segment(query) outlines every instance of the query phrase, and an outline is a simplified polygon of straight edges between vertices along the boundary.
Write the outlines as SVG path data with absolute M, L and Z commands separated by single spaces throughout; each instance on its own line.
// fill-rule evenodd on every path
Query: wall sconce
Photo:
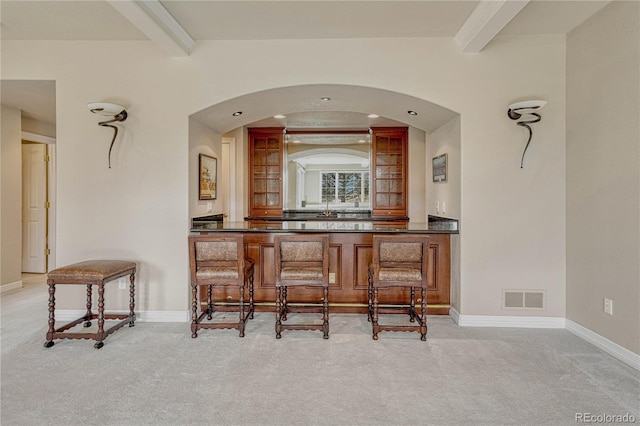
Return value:
M 110 161 L 110 157 L 113 145 L 118 133 L 118 127 L 110 124 L 116 122 L 121 122 L 125 121 L 128 115 L 124 107 L 116 104 L 97 102 L 99 103 L 89 103 L 87 106 L 90 112 L 106 116 L 112 116 L 112 119 L 104 121 L 98 123 L 100 126 L 114 128 L 114 133 L 109 150 L 108 159 L 109 168 L 111 168 Z
M 514 103 L 509 105 L 507 114 L 510 119 L 514 120 L 518 120 L 517 125 L 528 128 L 529 133 L 529 137 L 522 156 L 521 163 L 521 169 L 523 166 L 524 156 L 532 138 L 532 128 L 528 125 L 541 121 L 541 116 L 535 112 L 543 107 L 547 104 L 547 101 L 541 100 L 530 100 Z

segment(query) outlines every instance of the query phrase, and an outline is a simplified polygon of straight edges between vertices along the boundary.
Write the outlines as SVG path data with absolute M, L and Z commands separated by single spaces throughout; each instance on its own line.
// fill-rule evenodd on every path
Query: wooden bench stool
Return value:
M 94 348 L 99 349 L 104 345 L 103 341 L 107 336 L 120 328 L 127 323 L 132 327 L 136 319 L 134 311 L 135 303 L 135 281 L 136 263 L 128 261 L 114 260 L 90 260 L 58 268 L 48 273 L 49 299 L 49 318 L 48 323 L 49 327 L 44 346 L 48 348 L 54 345 L 53 339 L 92 339 L 96 341 Z M 85 315 L 59 328 L 55 329 L 55 284 L 77 284 L 86 285 L 87 299 L 86 306 L 87 310 Z M 104 314 L 104 284 L 124 276 L 129 276 L 130 285 L 129 289 L 130 301 L 128 314 Z M 84 322 L 84 327 L 90 327 L 93 319 L 97 319 L 98 330 L 94 333 L 75 333 L 66 331 Z M 92 285 L 98 286 L 98 313 L 92 313 Z M 114 319 L 123 320 L 104 331 L 104 321 Z

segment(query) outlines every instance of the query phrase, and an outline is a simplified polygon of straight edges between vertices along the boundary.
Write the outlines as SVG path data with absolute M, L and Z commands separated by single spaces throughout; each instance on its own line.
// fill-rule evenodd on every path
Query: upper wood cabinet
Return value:
M 407 128 L 372 128 L 372 169 L 373 179 L 372 216 L 407 216 L 407 149 L 408 133 Z
M 250 216 L 281 216 L 283 211 L 283 128 L 256 128 L 249 130 L 249 194 Z

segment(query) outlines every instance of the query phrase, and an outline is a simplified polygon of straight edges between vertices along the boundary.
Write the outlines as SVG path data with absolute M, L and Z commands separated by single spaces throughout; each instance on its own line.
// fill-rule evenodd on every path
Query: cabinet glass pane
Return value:
M 378 166 L 385 165 L 389 164 L 389 158 L 387 154 L 385 153 L 377 153 L 376 156 L 376 165 Z
M 255 166 L 254 169 L 254 179 L 257 178 L 266 178 L 266 167 L 264 166 Z
M 402 195 L 400 194 L 396 194 L 393 193 L 389 194 L 389 206 L 401 206 L 402 204 Z
M 266 143 L 266 139 L 262 138 L 257 138 L 255 139 L 254 140 L 254 149 L 259 150 L 265 150 L 267 145 Z
M 397 178 L 397 179 L 401 178 L 402 172 L 402 168 L 401 164 L 396 166 L 389 166 L 387 169 L 389 178 Z
M 402 139 L 400 138 L 390 138 L 389 145 L 389 151 L 394 152 L 402 152 Z
M 376 149 L 379 151 L 384 151 L 388 150 L 389 145 L 388 138 L 384 137 L 378 136 L 376 140 Z
M 267 158 L 267 164 L 272 165 L 279 165 L 279 152 L 275 151 L 268 151 Z
M 402 181 L 400 180 L 391 180 L 387 182 L 389 183 L 388 190 L 390 192 L 401 193 L 402 191 Z
M 376 193 L 376 202 L 377 206 L 382 207 L 390 206 L 389 205 L 389 194 L 382 193 L 378 193 L 377 195 Z
M 379 179 L 377 180 L 376 181 L 376 192 L 389 192 L 389 180 Z
M 268 193 L 267 196 L 267 206 L 277 206 L 281 203 L 279 201 L 280 199 L 279 194 L 275 193 Z
M 376 177 L 379 178 L 385 178 L 389 177 L 389 167 L 387 166 L 380 166 L 376 167 Z
M 266 165 L 266 152 L 262 151 L 254 151 L 254 165 Z
M 263 194 L 254 194 L 254 199 L 253 199 L 255 207 L 256 206 L 262 206 L 266 205 L 266 201 L 267 199 L 266 194 L 262 193 Z
M 280 168 L 277 166 L 268 166 L 267 169 L 267 177 L 271 179 L 275 179 L 280 177 Z
M 402 163 L 402 155 L 400 154 L 389 154 L 387 158 L 388 158 L 388 164 L 397 165 L 401 165 Z
M 273 138 L 269 138 L 267 144 L 267 149 L 272 150 L 278 151 L 279 149 L 279 138 L 275 138 L 271 137 Z
M 267 186 L 266 181 L 262 179 L 255 179 L 254 182 L 253 187 L 254 185 L 254 192 L 258 193 L 259 192 L 266 192 Z
M 279 186 L 280 180 L 278 179 L 270 179 L 268 180 L 267 181 L 267 192 L 279 192 Z

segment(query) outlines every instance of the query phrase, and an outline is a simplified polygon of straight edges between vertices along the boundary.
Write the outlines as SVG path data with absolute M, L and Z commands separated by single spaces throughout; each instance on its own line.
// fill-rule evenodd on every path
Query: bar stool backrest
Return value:
M 189 246 L 192 282 L 200 285 L 215 284 L 240 285 L 243 279 L 245 266 L 244 244 L 242 235 L 228 234 L 213 235 L 209 234 L 189 236 Z
M 274 239 L 276 279 L 281 285 L 313 285 L 328 286 L 329 256 L 329 237 L 325 235 L 276 235 Z
M 427 271 L 429 244 L 429 238 L 425 236 L 395 235 L 397 236 L 373 236 L 373 244 L 372 265 L 374 282 L 382 286 L 393 285 L 407 286 L 412 284 L 416 286 L 427 287 Z

